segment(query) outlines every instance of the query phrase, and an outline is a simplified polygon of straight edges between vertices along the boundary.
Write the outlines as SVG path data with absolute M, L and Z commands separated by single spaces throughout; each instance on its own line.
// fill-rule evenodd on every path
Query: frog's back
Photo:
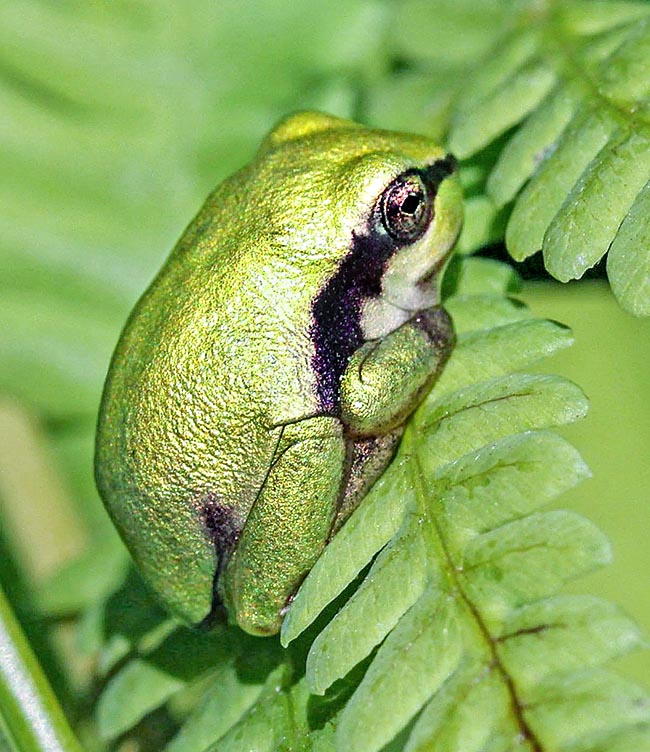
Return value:
M 205 586 L 217 570 L 219 550 L 234 543 L 267 472 L 278 436 L 276 426 L 316 410 L 315 389 L 310 376 L 311 343 L 304 334 L 309 326 L 299 318 L 309 309 L 295 289 L 279 298 L 294 309 L 285 311 L 278 303 L 277 274 L 267 283 L 263 274 L 275 275 L 266 239 L 261 233 L 240 244 L 220 228 L 219 214 L 210 208 L 224 203 L 219 194 L 227 185 L 218 189 L 184 235 L 164 268 L 134 310 L 119 341 L 106 384 L 99 423 L 96 470 L 98 484 L 118 528 L 144 569 L 160 577 L 160 566 L 167 568 L 169 604 L 192 621 L 198 622 L 210 611 L 212 595 Z

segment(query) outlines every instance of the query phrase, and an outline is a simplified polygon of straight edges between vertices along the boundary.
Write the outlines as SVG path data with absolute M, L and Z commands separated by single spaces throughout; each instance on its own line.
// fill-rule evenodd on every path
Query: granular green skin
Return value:
M 454 176 L 441 180 L 432 207 L 433 217 L 421 238 L 395 249 L 382 271 L 380 295 L 363 307 L 363 340 L 342 366 L 336 381 L 336 402 L 324 409 L 323 369 L 314 334 L 315 303 L 352 253 L 355 233 L 376 223 L 378 199 L 397 176 L 442 161 L 445 152 L 422 137 L 372 130 L 319 113 L 299 113 L 283 121 L 265 140 L 252 163 L 216 187 L 129 318 L 113 356 L 100 409 L 96 455 L 96 479 L 106 506 L 142 573 L 169 609 L 191 624 L 201 623 L 221 600 L 232 620 L 254 635 L 278 632 L 284 607 L 330 537 L 351 512 L 390 459 L 404 422 L 447 360 L 454 334 L 444 311 L 437 306 L 437 273 L 455 241 L 463 215 L 460 191 Z

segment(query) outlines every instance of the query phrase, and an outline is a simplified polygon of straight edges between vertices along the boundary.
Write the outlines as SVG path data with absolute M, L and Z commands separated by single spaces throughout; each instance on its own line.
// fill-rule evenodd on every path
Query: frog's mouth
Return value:
M 455 243 L 455 241 L 448 249 L 444 255 L 440 257 L 438 261 L 415 282 L 415 287 L 424 294 L 426 294 L 432 289 L 434 289 L 437 298 L 437 281 L 443 268 L 444 268 L 452 253 Z

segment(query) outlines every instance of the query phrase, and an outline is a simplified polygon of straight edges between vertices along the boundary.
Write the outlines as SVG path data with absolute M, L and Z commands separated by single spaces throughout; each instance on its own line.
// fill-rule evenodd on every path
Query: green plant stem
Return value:
M 0 588 L 0 726 L 14 749 L 21 752 L 81 752 L 81 748 L 71 729 L 51 688 L 16 619 L 4 594 Z

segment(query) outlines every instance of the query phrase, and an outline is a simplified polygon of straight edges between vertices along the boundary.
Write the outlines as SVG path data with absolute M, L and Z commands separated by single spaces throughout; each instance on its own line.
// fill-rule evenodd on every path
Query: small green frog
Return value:
M 287 117 L 265 139 L 252 163 L 223 182 L 210 196 L 127 321 L 111 363 L 99 416 L 96 457 L 96 480 L 108 510 L 147 581 L 172 611 L 190 623 L 210 624 L 223 609 L 243 630 L 260 635 L 277 633 L 290 600 L 323 549 L 389 463 L 410 413 L 415 409 L 447 361 L 455 339 L 450 319 L 439 303 L 438 278 L 462 225 L 462 202 L 454 158 L 423 137 L 376 130 L 318 112 L 302 112 Z

